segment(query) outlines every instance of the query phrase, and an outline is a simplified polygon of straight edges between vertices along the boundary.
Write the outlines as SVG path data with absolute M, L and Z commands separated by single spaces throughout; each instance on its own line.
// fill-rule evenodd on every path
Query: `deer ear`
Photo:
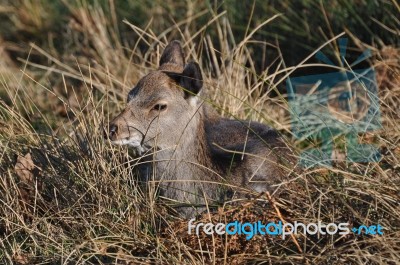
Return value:
M 185 98 L 189 98 L 191 96 L 197 95 L 200 91 L 203 85 L 203 81 L 201 71 L 199 65 L 195 62 L 189 62 L 185 67 L 182 73 L 178 73 L 169 71 L 164 71 L 162 72 L 166 74 L 171 78 L 183 89 Z
M 197 95 L 200 91 L 203 85 L 203 82 L 201 70 L 199 66 L 196 62 L 189 62 L 184 69 L 183 73 L 182 73 L 179 81 L 179 85 L 184 88 L 185 96 L 186 99 L 190 96 Z
M 175 40 L 168 44 L 163 53 L 160 60 L 160 67 L 161 65 L 169 63 L 178 65 L 182 67 L 184 66 L 184 55 L 179 41 Z

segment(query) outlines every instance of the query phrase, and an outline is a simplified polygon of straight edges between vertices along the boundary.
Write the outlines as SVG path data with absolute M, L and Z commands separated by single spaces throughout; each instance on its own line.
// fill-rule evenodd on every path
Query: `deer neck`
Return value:
M 199 111 L 194 114 L 192 119 L 178 139 L 176 144 L 171 148 L 156 153 L 155 160 L 157 163 L 156 169 L 166 175 L 171 179 L 184 179 L 193 178 L 193 177 L 202 179 L 207 176 L 207 171 L 211 174 L 209 171 L 212 167 L 210 152 L 206 141 L 204 115 L 203 111 Z

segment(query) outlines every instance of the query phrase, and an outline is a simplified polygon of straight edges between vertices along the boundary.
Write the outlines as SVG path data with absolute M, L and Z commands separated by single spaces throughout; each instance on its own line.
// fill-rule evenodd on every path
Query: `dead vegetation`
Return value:
M 217 14 L 206 24 L 217 32 L 212 38 L 207 33 L 206 26 L 197 31 L 191 31 L 190 17 L 179 22 L 158 36 L 149 27 L 141 28 L 125 21 L 137 37 L 133 46 L 123 43 L 112 21 L 101 9 L 85 5 L 67 7 L 72 10 L 65 39 L 71 49 L 61 52 L 55 49 L 46 50 L 33 43 L 24 45 L 30 49 L 30 55 L 16 62 L 8 57 L 7 50 L 15 50 L 15 44 L 0 42 L 0 233 L 0 261 L 6 264 L 261 264 L 399 264 L 400 256 L 400 190 L 400 129 L 399 124 L 400 84 L 400 49 L 393 46 L 374 48 L 373 65 L 377 72 L 383 129 L 372 134 L 371 139 L 379 145 L 383 158 L 379 163 L 338 163 L 329 169 L 312 169 L 293 176 L 291 181 L 282 185 L 281 197 L 273 199 L 264 194 L 257 199 L 225 203 L 217 211 L 199 216 L 197 221 L 259 221 L 348 222 L 354 226 L 364 224 L 380 224 L 385 228 L 383 236 L 360 235 L 310 236 L 300 235 L 283 240 L 278 237 L 257 237 L 248 241 L 242 236 L 196 236 L 187 234 L 187 221 L 176 218 L 172 210 L 152 195 L 143 192 L 143 184 L 136 180 L 135 166 L 139 161 L 131 156 L 128 149 L 112 146 L 103 139 L 103 125 L 122 108 L 128 91 L 138 79 L 155 67 L 170 35 L 180 38 L 189 57 L 199 62 L 202 67 L 211 103 L 226 117 L 256 120 L 272 125 L 290 138 L 290 121 L 286 97 L 280 88 L 291 69 L 285 67 L 280 57 L 273 59 L 281 62 L 273 72 L 268 68 L 260 73 L 256 69 L 248 44 L 252 42 L 252 35 L 257 29 L 250 29 L 243 40 L 236 42 L 229 22 L 224 12 Z M 44 22 L 48 13 L 36 11 L 44 15 L 37 17 L 27 13 L 28 4 L 19 10 L 3 9 L 9 12 L 19 12 L 18 28 L 35 32 L 35 28 L 48 28 Z M 147 46 L 145 51 L 138 46 Z

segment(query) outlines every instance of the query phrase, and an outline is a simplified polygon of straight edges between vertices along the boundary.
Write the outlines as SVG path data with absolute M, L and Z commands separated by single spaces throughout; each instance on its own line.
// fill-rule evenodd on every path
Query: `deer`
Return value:
M 206 94 L 201 70 L 199 64 L 193 61 L 185 63 L 185 57 L 180 42 L 175 40 L 167 45 L 160 58 L 159 67 L 142 78 L 128 94 L 126 108 L 110 122 L 106 136 L 114 145 L 126 145 L 134 150 L 139 156 L 148 157 L 147 164 L 151 171 L 145 170 L 158 184 L 160 195 L 178 203 L 177 211 L 184 217 L 189 218 L 201 212 L 208 205 L 225 200 L 233 186 L 257 193 L 274 190 L 274 185 L 279 184 L 281 179 L 289 174 L 294 163 L 291 155 L 291 151 L 281 135 L 269 126 L 257 122 L 223 118 L 205 99 Z M 148 180 L 149 176 L 141 176 Z

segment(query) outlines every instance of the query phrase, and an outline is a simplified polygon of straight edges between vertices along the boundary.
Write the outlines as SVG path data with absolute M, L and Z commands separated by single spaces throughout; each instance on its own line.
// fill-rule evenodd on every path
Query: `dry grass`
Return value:
M 75 51 L 61 54 L 31 44 L 31 54 L 48 60 L 46 64 L 38 64 L 29 58 L 20 59 L 21 67 L 11 60 L 3 50 L 8 44 L 0 42 L 0 178 L 0 262 L 9 264 L 250 264 L 399 264 L 400 256 L 400 189 L 400 129 L 399 125 L 400 83 L 400 51 L 397 47 L 374 48 L 374 66 L 377 71 L 384 129 L 372 135 L 381 147 L 383 158 L 380 163 L 338 163 L 330 169 L 313 169 L 294 175 L 291 182 L 282 184 L 282 196 L 273 200 L 263 195 L 256 200 L 225 203 L 216 213 L 202 215 L 198 220 L 229 221 L 272 221 L 277 220 L 312 222 L 348 222 L 354 225 L 379 223 L 385 228 L 383 236 L 300 236 L 292 238 L 257 237 L 247 242 L 243 236 L 221 237 L 187 235 L 187 221 L 178 219 L 173 211 L 142 189 L 143 184 L 136 181 L 135 165 L 139 160 L 132 157 L 128 149 L 113 146 L 102 138 L 102 126 L 123 107 L 127 93 L 140 77 L 156 67 L 162 50 L 167 42 L 166 35 L 173 33 L 181 39 L 188 57 L 199 62 L 203 70 L 210 100 L 220 113 L 227 117 L 256 120 L 273 126 L 290 137 L 290 119 L 286 100 L 277 88 L 290 69 L 285 67 L 280 58 L 273 58 L 279 66 L 275 72 L 257 73 L 247 45 L 252 42 L 252 28 L 243 41 L 236 43 L 229 23 L 224 14 L 217 14 L 208 23 L 217 33 L 214 39 L 207 35 L 206 28 L 196 32 L 190 30 L 191 19 L 176 23 L 181 26 L 167 29 L 165 34 L 155 35 L 150 28 L 142 29 L 125 21 L 138 36 L 134 46 L 122 44 L 115 28 L 100 9 L 83 6 L 78 8 L 72 7 L 74 16 L 68 23 L 69 32 L 65 39 L 74 43 Z M 145 53 L 140 52 L 139 45 L 149 46 Z M 278 92 L 278 96 L 271 97 L 271 91 Z M 38 18 L 35 23 L 44 22 Z

